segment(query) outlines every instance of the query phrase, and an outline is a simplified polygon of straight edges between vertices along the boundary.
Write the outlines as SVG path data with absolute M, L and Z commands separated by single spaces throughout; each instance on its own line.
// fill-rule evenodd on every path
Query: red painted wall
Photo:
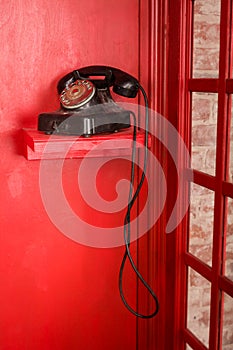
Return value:
M 36 128 L 38 112 L 57 110 L 56 83 L 61 76 L 76 68 L 91 64 L 104 64 L 118 67 L 137 76 L 138 62 L 138 0 L 132 0 L 61 0 L 11 1 L 1 2 L 0 31 L 1 42 L 0 101 L 1 196 L 0 271 L 1 282 L 0 293 L 0 350 L 41 349 L 45 350 L 82 349 L 136 349 L 136 320 L 124 307 L 120 299 L 118 289 L 118 273 L 123 252 L 123 248 L 100 249 L 83 246 L 70 240 L 60 233 L 49 220 L 42 203 L 39 190 L 39 161 L 27 161 L 22 155 L 21 128 L 26 127 Z M 130 274 L 127 283 L 128 288 L 136 287 Z M 135 302 L 135 288 L 129 294 L 130 301 Z M 71 168 L 77 169 L 70 159 L 68 174 Z M 108 180 L 109 191 L 112 191 L 113 177 L 112 182 Z

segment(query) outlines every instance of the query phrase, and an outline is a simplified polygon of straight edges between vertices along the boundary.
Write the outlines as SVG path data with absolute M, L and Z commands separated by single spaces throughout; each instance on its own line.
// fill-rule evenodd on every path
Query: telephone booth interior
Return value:
M 233 61 L 233 5 L 231 0 L 178 0 L 174 1 L 162 0 L 88 0 L 14 1 L 3 2 L 0 22 L 2 47 L 0 55 L 2 64 L 0 100 L 1 146 L 1 249 L 1 282 L 0 349 L 5 350 L 43 349 L 48 350 L 84 349 L 175 350 L 228 350 L 233 348 L 233 160 L 233 109 L 232 105 L 233 83 L 232 73 Z M 150 180 L 143 187 L 132 214 L 134 218 L 143 210 L 149 192 L 153 197 L 148 209 L 148 221 L 166 193 L 161 213 L 144 234 L 132 242 L 130 248 L 138 269 L 156 293 L 159 303 L 159 311 L 155 317 L 147 319 L 133 315 L 122 303 L 118 288 L 118 274 L 124 250 L 124 245 L 103 247 L 79 243 L 63 234 L 50 218 L 43 204 L 40 185 L 44 180 L 53 182 L 57 164 L 51 166 L 66 142 L 67 137 L 55 141 L 45 162 L 51 162 L 41 178 L 41 168 L 45 138 L 37 130 L 38 115 L 46 111 L 51 112 L 58 108 L 57 83 L 66 74 L 79 68 L 93 65 L 114 67 L 135 77 L 146 91 L 150 110 L 156 119 L 150 127 L 149 147 L 161 169 L 166 186 L 162 186 L 153 165 L 148 165 Z M 83 220 L 106 230 L 122 221 L 122 214 L 95 214 L 83 200 L 77 185 L 78 172 L 92 139 L 88 137 L 82 143 L 82 150 L 74 148 L 64 165 L 62 172 L 64 195 L 74 211 L 79 210 Z M 126 153 L 118 150 L 118 143 L 109 135 L 109 146 L 87 162 L 84 185 L 88 190 L 96 162 L 110 153 L 115 156 L 105 164 L 97 176 L 95 185 L 98 193 L 110 202 L 116 199 L 116 183 L 129 175 L 129 162 L 124 159 Z M 140 313 L 150 314 L 155 302 L 126 263 L 123 284 L 127 300 Z M 179 192 L 183 156 L 178 144 L 171 140 L 163 123 L 176 133 L 188 151 L 189 162 L 183 172 L 187 181 L 182 197 L 189 205 L 181 216 L 183 200 L 173 214 Z M 139 106 L 143 105 L 143 95 L 139 92 L 130 101 Z M 128 98 L 114 94 L 115 102 L 129 104 Z M 143 131 L 139 136 L 137 155 L 142 158 L 140 148 L 143 143 Z M 167 231 L 167 226 L 172 214 L 176 215 L 175 224 Z M 135 176 L 135 183 L 140 180 L 141 173 L 139 168 Z M 102 139 L 95 135 L 94 140 L 100 143 Z M 59 204 L 54 200 L 52 210 Z

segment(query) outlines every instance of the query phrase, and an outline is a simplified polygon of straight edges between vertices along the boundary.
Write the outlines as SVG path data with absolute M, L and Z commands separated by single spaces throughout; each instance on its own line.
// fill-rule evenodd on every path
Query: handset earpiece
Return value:
M 115 78 L 113 86 L 113 91 L 119 95 L 130 98 L 135 98 L 138 92 L 139 88 L 139 84 L 138 80 L 129 74 L 121 70 L 116 68 L 112 68 L 113 72 Z

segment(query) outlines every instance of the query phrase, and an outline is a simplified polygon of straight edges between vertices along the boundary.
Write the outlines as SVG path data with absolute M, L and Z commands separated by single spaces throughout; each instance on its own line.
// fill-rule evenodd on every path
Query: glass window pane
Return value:
M 214 192 L 207 189 L 201 186 L 195 184 L 191 184 L 190 209 L 190 222 L 189 245 L 189 252 L 191 253 L 207 264 L 211 266 L 212 262 L 212 254 L 213 232 L 214 205 Z
M 192 95 L 192 150 L 191 154 L 192 164 L 192 168 L 197 170 L 202 171 L 211 175 L 215 175 L 216 151 L 217 120 L 217 111 L 218 99 L 217 94 L 211 93 L 197 93 L 193 92 Z
M 225 271 L 225 275 L 230 279 L 233 281 L 233 199 L 229 198 L 228 197 L 227 204 L 227 218 L 226 237 L 226 252 Z M 233 309 L 232 312 L 233 314 Z
M 220 0 L 199 0 L 194 2 L 194 9 L 193 36 L 193 77 L 196 78 L 200 77 L 209 78 L 218 78 L 219 60 L 219 49 L 220 27 Z
M 203 277 L 195 271 L 189 267 L 188 274 L 188 292 L 187 327 L 202 343 L 208 347 L 209 341 L 209 334 L 210 312 L 211 284 Z
M 233 316 L 232 318 L 233 310 L 233 298 L 226 294 L 224 294 L 224 303 L 223 320 L 222 339 L 222 350 L 232 350 L 233 348 Z

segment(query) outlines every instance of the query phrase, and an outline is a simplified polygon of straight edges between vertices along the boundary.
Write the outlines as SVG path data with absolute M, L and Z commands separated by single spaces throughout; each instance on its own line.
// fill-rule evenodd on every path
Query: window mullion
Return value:
M 222 323 L 221 314 L 221 297 L 219 287 L 219 277 L 221 274 L 223 250 L 224 248 L 222 236 L 224 229 L 224 210 L 223 181 L 225 180 L 226 166 L 226 151 L 227 129 L 227 105 L 226 80 L 229 76 L 229 48 L 230 44 L 229 40 L 230 34 L 230 0 L 225 0 L 221 2 L 220 40 L 219 78 L 218 93 L 218 114 L 217 137 L 216 170 L 215 208 L 214 209 L 214 225 L 213 248 L 213 259 L 212 263 L 213 275 L 211 297 L 210 331 L 209 347 L 214 350 L 218 350 L 220 346 L 220 332 Z

